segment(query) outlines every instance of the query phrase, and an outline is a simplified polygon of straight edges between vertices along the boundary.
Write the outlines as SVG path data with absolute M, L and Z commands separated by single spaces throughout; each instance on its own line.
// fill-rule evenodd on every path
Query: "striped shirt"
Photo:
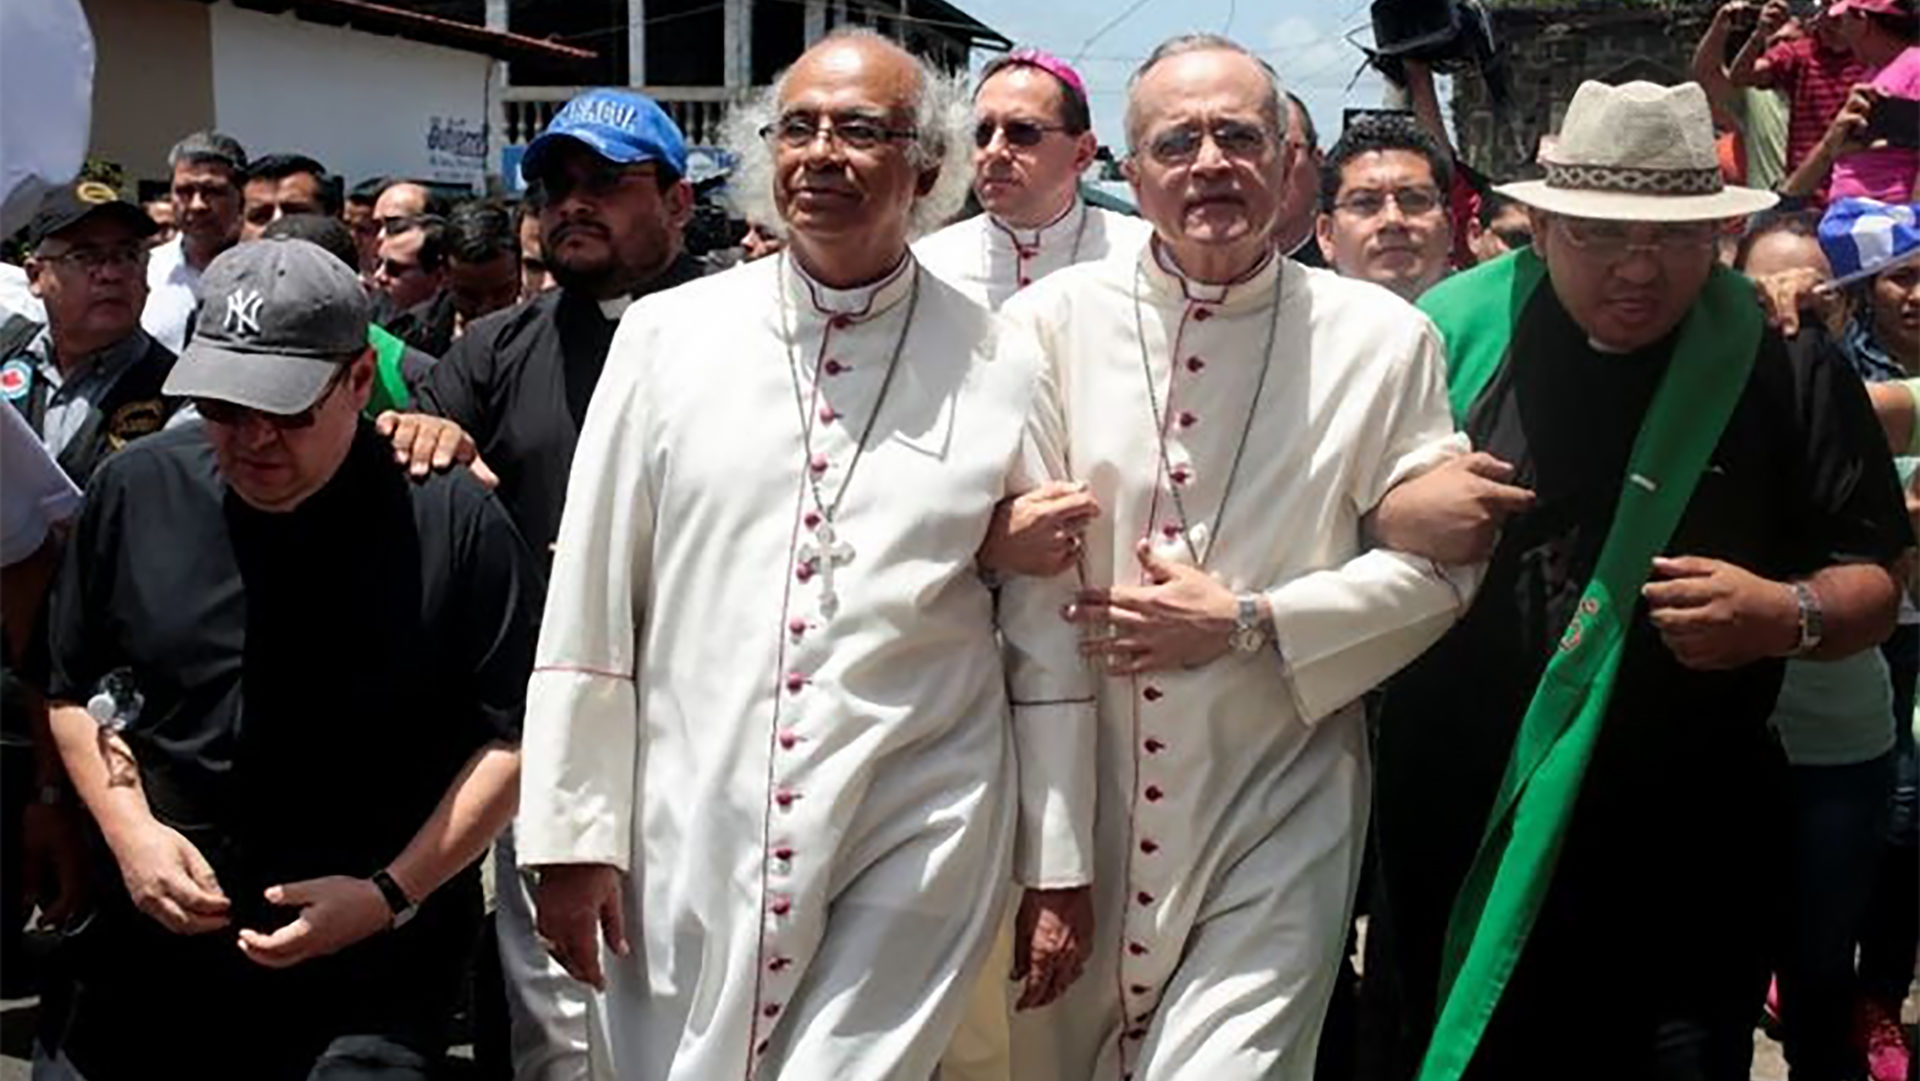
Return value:
M 1866 81 L 1868 69 L 1845 50 L 1832 51 L 1821 47 L 1813 37 L 1800 37 L 1770 48 L 1764 58 L 1769 70 L 1768 86 L 1785 93 L 1790 103 L 1786 166 L 1789 173 L 1805 161 L 1845 102 L 1853 85 Z

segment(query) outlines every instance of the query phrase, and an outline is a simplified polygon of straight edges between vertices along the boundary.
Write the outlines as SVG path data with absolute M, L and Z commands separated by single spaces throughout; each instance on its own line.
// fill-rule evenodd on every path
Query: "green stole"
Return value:
M 1633 444 L 1617 508 L 1591 579 L 1524 713 L 1500 788 L 1471 869 L 1451 912 L 1442 961 L 1438 1017 L 1417 1081 L 1458 1081 L 1465 1072 L 1521 954 L 1544 898 L 1610 701 L 1632 615 L 1654 558 L 1666 548 L 1748 379 L 1764 324 L 1750 284 L 1717 266 L 1689 314 Z M 1443 334 L 1449 357 L 1449 396 L 1456 422 L 1463 426 L 1471 406 L 1505 363 L 1518 321 L 1545 274 L 1545 264 L 1529 249 L 1436 285 L 1419 302 Z
M 368 324 L 368 340 L 376 355 L 375 380 L 364 414 L 371 418 L 386 410 L 405 411 L 410 405 L 410 395 L 402 373 L 401 359 L 405 349 L 404 342 L 376 324 Z

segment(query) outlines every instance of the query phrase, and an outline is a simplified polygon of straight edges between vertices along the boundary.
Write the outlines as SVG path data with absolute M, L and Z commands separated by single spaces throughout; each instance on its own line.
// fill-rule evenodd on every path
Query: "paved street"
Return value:
M 0 1081 L 28 1081 L 29 1071 L 24 1055 L 32 1021 L 33 1000 L 0 1000 L 0 1066 Z M 1752 1074 L 1753 1081 L 1787 1081 L 1787 1070 L 1777 1044 L 1756 1033 L 1754 1062 Z M 1907 1019 L 1911 1022 L 1920 1016 L 1920 995 L 1908 1002 Z

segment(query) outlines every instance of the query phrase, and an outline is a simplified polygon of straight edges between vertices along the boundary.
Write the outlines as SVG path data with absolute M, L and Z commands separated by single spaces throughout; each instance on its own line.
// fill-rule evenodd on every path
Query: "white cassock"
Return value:
M 1117 251 L 1126 259 L 1143 245 L 1153 230 L 1143 219 L 1091 206 L 1077 197 L 1055 221 L 1038 229 L 1018 229 L 985 212 L 960 221 L 918 241 L 913 250 L 921 265 L 990 310 L 998 311 L 1011 296 L 1045 276 L 1071 265 L 1107 258 Z M 952 1045 L 941 1060 L 941 1081 L 1007 1081 L 1011 1073 L 1009 1020 L 1018 987 L 1005 979 L 1012 958 L 1012 914 L 1010 910 L 982 977 L 972 993 Z
M 1020 363 L 1037 354 L 1053 369 L 1071 476 L 1089 482 L 1104 511 L 1087 534 L 1086 574 L 1093 585 L 1144 583 L 1135 547 L 1145 537 L 1167 558 L 1192 563 L 1183 530 L 1207 568 L 1236 593 L 1264 592 L 1274 609 L 1278 648 L 1225 656 L 1202 668 L 1101 679 L 1096 879 L 1097 943 L 1084 975 L 1055 1006 L 1014 1018 L 1014 1074 L 1023 1081 L 1307 1081 L 1346 932 L 1364 838 L 1370 781 L 1360 696 L 1432 644 L 1462 612 L 1476 574 L 1448 576 L 1428 561 L 1363 546 L 1360 520 L 1393 484 L 1461 450 L 1445 402 L 1443 348 L 1426 318 L 1384 290 L 1273 257 L 1246 281 L 1225 287 L 1188 283 L 1163 268 L 1148 245 L 1139 257 L 1068 269 L 1020 295 L 1002 314 L 1000 359 Z M 1223 495 L 1244 430 L 1246 444 L 1222 515 Z
M 614 1067 L 625 1080 L 779 1078 L 791 1081 L 925 1081 L 951 1034 L 1006 900 L 1009 859 L 1017 880 L 1036 887 L 1083 884 L 1091 877 L 1094 721 L 1090 683 L 1073 628 L 1059 618 L 1074 576 L 1012 583 L 1000 598 L 1004 667 L 992 600 L 973 564 L 996 502 L 1062 467 L 1038 456 L 1053 440 L 1029 431 L 1044 372 L 1037 359 L 993 360 L 991 316 L 909 260 L 879 286 L 839 292 L 808 281 L 787 257 L 761 261 L 639 301 L 623 319 L 586 420 L 572 473 L 528 706 L 518 838 L 521 865 L 602 862 L 625 869 L 632 956 L 611 958 L 605 1009 Z M 818 557 L 820 517 L 809 474 L 831 507 L 850 469 L 856 471 L 831 521 L 851 560 Z M 911 306 L 911 329 L 864 454 L 855 457 Z M 797 399 L 814 419 L 810 457 Z
M 1087 205 L 1077 197 L 1057 220 L 1038 229 L 1014 229 L 985 212 L 958 222 L 920 240 L 913 247 L 921 264 L 991 311 L 998 311 L 1016 292 L 1065 267 L 1102 259 L 1117 251 L 1125 258 L 1137 251 L 1153 231 L 1143 219 Z

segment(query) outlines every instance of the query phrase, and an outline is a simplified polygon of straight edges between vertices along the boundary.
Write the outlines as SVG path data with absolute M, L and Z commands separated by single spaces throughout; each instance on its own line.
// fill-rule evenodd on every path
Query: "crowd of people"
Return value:
M 40 993 L 35 1078 L 434 1079 L 463 1040 L 484 1078 L 849 1081 L 1495 1081 L 1526 1078 L 1746 1081 L 1757 1023 L 1782 1041 L 1794 1081 L 1914 1081 L 1902 1016 L 1920 946 L 1913 691 L 1920 669 L 1912 472 L 1920 452 L 1920 150 L 1878 118 L 1920 94 L 1920 29 L 1911 0 L 1840 0 L 1796 18 L 1779 1 L 1721 8 L 1683 85 L 1583 83 L 1526 177 L 1486 178 L 1454 151 L 1429 69 L 1405 63 L 1406 110 L 1358 117 L 1325 146 L 1305 104 L 1255 51 L 1210 33 L 1167 40 L 1129 81 L 1123 162 L 1138 214 L 1091 206 L 1080 184 L 1098 149 L 1086 86 L 1070 63 L 1028 47 L 994 60 L 967 86 L 870 31 L 832 32 L 727 121 L 741 250 L 697 258 L 685 138 L 656 102 L 625 88 L 581 92 L 526 149 L 524 202 L 458 201 L 414 179 L 346 185 L 317 160 L 199 131 L 172 148 L 171 199 L 144 208 L 92 178 L 50 192 L 0 271 L 7 765 L 6 976 Z

